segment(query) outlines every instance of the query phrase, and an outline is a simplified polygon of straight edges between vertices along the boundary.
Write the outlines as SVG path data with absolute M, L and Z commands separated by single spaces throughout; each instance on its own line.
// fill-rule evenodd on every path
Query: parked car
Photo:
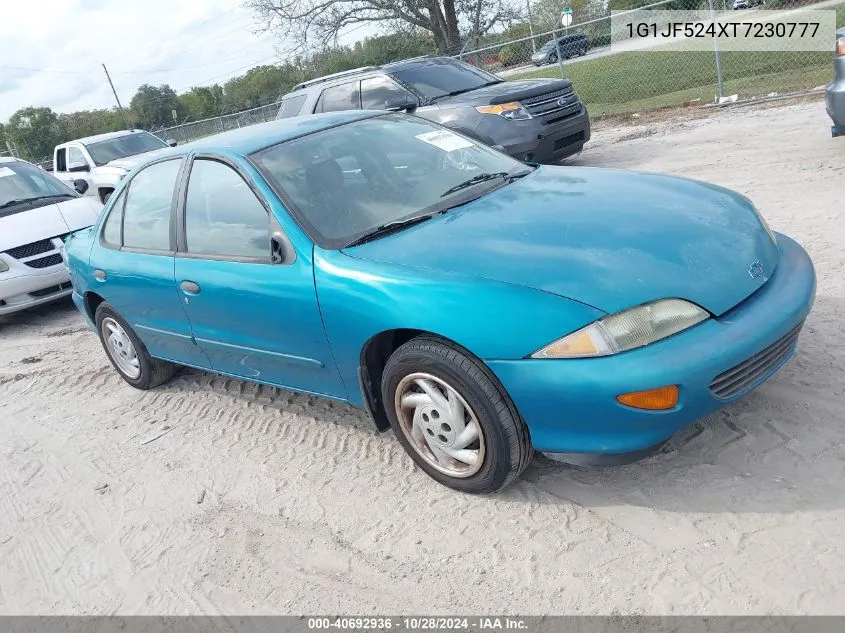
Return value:
M 560 54 L 562 59 L 567 59 L 573 57 L 586 55 L 590 47 L 590 42 L 588 37 L 583 34 L 572 34 L 548 41 L 535 53 L 531 56 L 531 60 L 534 65 L 539 66 L 546 64 L 553 64 L 558 62 L 558 54 Z
M 833 122 L 831 132 L 834 137 L 845 135 L 845 28 L 841 28 L 836 32 L 837 37 L 834 60 L 834 80 L 826 86 L 826 109 Z
M 44 170 L 30 163 L 12 158 L 0 157 L 0 316 L 68 296 L 72 291 L 68 273 L 61 258 L 62 239 L 72 231 L 91 226 L 96 220 L 102 205 L 72 190 Z M 85 184 L 83 180 L 78 186 L 84 190 Z
M 277 118 L 344 110 L 406 110 L 502 150 L 519 160 L 534 162 L 554 162 L 579 152 L 590 137 L 590 123 L 587 109 L 579 99 L 569 80 L 540 79 L 507 81 L 476 67 L 451 58 L 423 57 L 376 67 L 367 67 L 323 77 L 299 84 L 283 98 Z
M 733 10 L 746 9 L 750 8 L 754 6 L 763 6 L 765 0 L 734 0 L 733 5 Z
M 53 170 L 54 175 L 65 183 L 71 183 L 81 179 L 86 181 L 88 185 L 86 195 L 104 203 L 110 196 L 121 179 L 125 177 L 129 170 L 145 158 L 147 153 L 177 145 L 175 140 L 163 141 L 149 132 L 141 130 L 126 130 L 87 137 L 58 145 L 54 148 Z
M 368 410 L 380 430 L 390 428 L 420 468 L 443 484 L 468 492 L 489 492 L 507 485 L 526 467 L 533 450 L 554 453 L 640 454 L 696 420 L 740 398 L 771 376 L 791 355 L 814 298 L 815 274 L 807 253 L 792 239 L 771 231 L 748 198 L 720 187 L 675 177 L 600 169 L 526 165 L 430 121 L 405 114 L 346 112 L 280 120 L 233 131 L 164 153 L 134 170 L 115 192 L 95 228 L 72 235 L 66 246 L 76 302 L 118 373 L 133 387 L 149 390 L 170 378 L 177 363 L 339 400 Z

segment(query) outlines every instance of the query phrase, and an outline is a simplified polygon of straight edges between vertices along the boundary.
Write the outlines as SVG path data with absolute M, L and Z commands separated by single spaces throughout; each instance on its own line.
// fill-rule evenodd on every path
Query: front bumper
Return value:
M 815 296 L 815 275 L 812 263 L 802 247 L 786 236 L 778 235 L 780 258 L 774 274 L 762 288 L 730 311 L 717 318 L 712 318 L 682 333 L 640 349 L 603 358 L 560 360 L 537 360 L 531 359 L 486 361 L 489 367 L 507 390 L 528 426 L 534 449 L 551 453 L 592 453 L 615 454 L 641 451 L 661 442 L 682 428 L 743 396 L 774 374 L 794 352 L 794 343 L 761 375 L 740 392 L 726 399 L 718 399 L 709 387 L 714 378 L 745 361 L 780 340 L 801 324 L 809 312 Z M 615 401 L 618 394 L 655 388 L 673 384 L 680 385 L 680 399 L 675 408 L 667 411 L 645 411 L 624 406 Z
M 525 124 L 533 124 L 533 129 L 528 130 L 528 125 L 519 137 L 510 139 L 509 142 L 501 143 L 507 153 L 517 159 L 530 162 L 545 163 L 557 162 L 582 150 L 585 143 L 590 140 L 591 130 L 589 116 L 586 106 L 582 106 L 581 111 L 557 123 L 549 125 L 544 125 L 538 120 L 525 121 Z
M 0 273 L 0 315 L 8 314 L 53 301 L 71 294 L 72 288 L 67 271 L 62 264 L 6 279 L 2 278 L 4 273 Z

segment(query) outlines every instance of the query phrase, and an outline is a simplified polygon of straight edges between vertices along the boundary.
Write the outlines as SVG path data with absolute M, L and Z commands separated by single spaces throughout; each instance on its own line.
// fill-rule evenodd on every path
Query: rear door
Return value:
M 193 159 L 178 213 L 178 248 L 175 263 L 175 276 L 180 297 L 189 317 L 194 338 L 206 353 L 215 371 L 299 390 L 343 398 L 346 393 L 329 348 L 317 302 L 310 251 L 295 253 L 281 232 L 270 202 L 257 191 L 247 166 L 238 164 L 222 156 L 200 155 Z M 272 258 L 271 235 L 278 242 L 287 243 L 282 257 Z M 276 200 L 277 213 L 287 213 Z
M 172 208 L 175 201 L 176 185 L 183 162 L 180 157 L 152 163 L 135 174 L 129 183 L 109 206 L 97 245 L 92 249 L 90 264 L 95 282 L 91 289 L 105 298 L 130 325 L 145 345 L 152 356 L 203 368 L 210 368 L 209 361 L 192 339 L 188 319 L 176 289 L 174 274 L 175 235 L 172 229 Z

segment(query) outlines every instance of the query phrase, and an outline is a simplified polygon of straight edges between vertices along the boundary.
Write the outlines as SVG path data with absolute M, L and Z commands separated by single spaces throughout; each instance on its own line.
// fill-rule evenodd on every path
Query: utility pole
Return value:
M 130 128 L 127 121 L 124 111 L 118 97 L 112 81 L 109 74 L 105 64 L 103 63 L 102 65 L 106 76 L 110 85 L 123 121 L 126 129 L 129 130 Z
M 531 3 L 530 5 L 531 0 L 526 0 L 526 4 L 528 15 L 529 30 L 531 38 L 532 52 L 536 54 L 536 46 L 534 38 L 532 19 L 531 10 Z
M 718 93 L 716 102 L 720 102 L 723 96 L 723 79 L 721 63 L 721 58 L 718 41 L 718 38 L 713 38 L 714 48 L 715 66 L 717 77 L 717 87 Z M 715 13 L 713 0 L 708 0 L 710 15 L 711 19 L 711 23 L 715 25 Z

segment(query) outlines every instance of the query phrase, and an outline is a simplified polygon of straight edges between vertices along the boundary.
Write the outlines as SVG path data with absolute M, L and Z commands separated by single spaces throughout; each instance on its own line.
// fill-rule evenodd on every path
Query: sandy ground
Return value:
M 442 488 L 414 467 L 391 434 L 376 435 L 365 415 L 347 406 L 190 370 L 157 390 L 141 393 L 121 382 L 68 300 L 0 321 L 0 613 L 194 614 L 299 613 L 740 613 L 845 613 L 845 327 L 845 215 L 845 139 L 833 139 L 820 101 L 770 109 L 736 109 L 701 118 L 600 127 L 588 149 L 572 163 L 670 172 L 713 181 L 751 195 L 775 229 L 795 236 L 812 254 L 819 276 L 817 302 L 792 361 L 757 392 L 681 434 L 659 455 L 630 466 L 592 471 L 536 459 L 518 482 L 498 496 L 470 497 Z

